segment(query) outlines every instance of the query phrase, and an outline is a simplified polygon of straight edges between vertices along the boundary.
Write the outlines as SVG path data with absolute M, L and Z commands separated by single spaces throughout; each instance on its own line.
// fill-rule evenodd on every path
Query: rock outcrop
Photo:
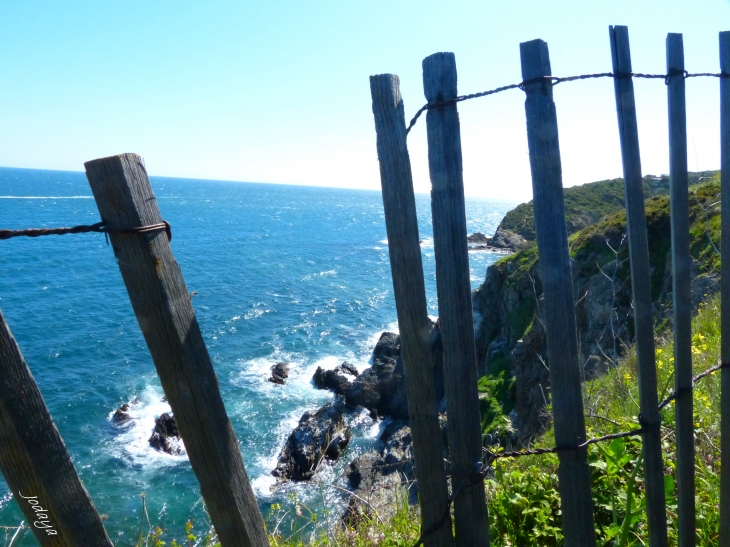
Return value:
M 182 441 L 179 435 L 178 428 L 174 417 L 167 413 L 164 413 L 155 420 L 155 428 L 148 442 L 155 449 L 173 455 L 179 455 L 185 452 Z
M 326 458 L 335 461 L 351 439 L 351 429 L 344 424 L 343 414 L 345 407 L 345 401 L 343 397 L 339 397 L 333 402 L 325 405 L 314 413 L 307 412 L 302 415 L 298 425 L 290 435 L 280 454 L 277 466 L 271 473 L 277 480 L 277 485 L 290 480 L 297 481 L 308 480 L 313 477 L 320 463 Z
M 401 353 L 400 335 L 386 331 L 381 336 L 373 350 L 373 365 L 364 371 L 352 382 L 345 395 L 348 405 L 356 407 L 361 406 L 370 410 L 372 414 L 383 417 L 388 416 L 394 419 L 408 419 L 409 416 L 404 378 L 404 369 Z M 444 392 L 442 348 L 438 324 L 433 324 L 431 334 L 432 358 L 437 400 L 442 400 Z
M 268 379 L 268 381 L 276 384 L 283 385 L 285 384 L 285 380 L 288 378 L 289 368 L 289 364 L 283 362 L 279 362 L 271 367 L 271 375 Z
M 402 422 L 393 422 L 380 437 L 381 446 L 377 449 L 366 452 L 351 462 L 345 472 L 349 486 L 356 495 L 351 497 L 343 517 L 346 522 L 353 524 L 364 515 L 372 516 L 374 510 L 381 518 L 394 514 L 396 507 L 396 499 L 401 495 L 408 496 L 409 503 L 415 505 L 417 501 L 417 485 L 414 481 L 414 468 L 411 429 Z
M 116 410 L 111 419 L 115 424 L 120 425 L 125 424 L 133 420 L 129 413 L 130 405 L 127 403 L 125 403 Z
M 481 317 L 477 331 L 477 353 L 480 375 L 493 375 L 507 369 L 515 381 L 513 425 L 518 430 L 510 441 L 518 445 L 526 443 L 549 424 L 549 417 L 543 411 L 550 398 L 549 365 L 545 331 L 540 310 L 544 306 L 537 249 L 533 246 L 489 266 L 484 284 L 474 293 L 474 309 Z M 625 212 L 619 212 L 580 231 L 571 238 L 572 273 L 580 360 L 584 380 L 602 373 L 632 344 L 634 333 L 630 272 L 627 247 Z M 656 328 L 661 329 L 671 322 L 671 275 L 669 199 L 663 196 L 646 201 L 647 229 L 651 267 L 651 286 Z M 713 204 L 718 201 L 719 185 L 695 186 L 691 198 L 693 273 L 693 305 L 697 306 L 700 300 L 718 290 L 717 258 L 710 242 L 720 236 L 706 231 L 718 209 L 705 209 L 705 204 Z
M 357 369 L 351 364 L 345 362 L 334 369 L 326 370 L 318 367 L 313 376 L 312 380 L 315 386 L 319 389 L 329 389 L 338 395 L 344 395 L 351 384 L 350 380 L 344 374 L 352 375 L 358 377 Z
M 529 245 L 529 242 L 522 236 L 512 231 L 499 227 L 490 241 L 491 247 L 510 252 L 515 252 L 525 248 Z

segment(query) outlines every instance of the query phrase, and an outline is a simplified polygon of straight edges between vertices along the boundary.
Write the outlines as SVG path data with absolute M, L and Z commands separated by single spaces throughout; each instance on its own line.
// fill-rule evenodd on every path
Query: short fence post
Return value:
M 674 362 L 675 370 L 677 470 L 678 506 L 678 546 L 683 547 L 694 546 L 696 540 L 695 521 L 695 463 L 692 382 L 691 321 L 692 317 L 691 294 L 689 226 L 686 115 L 683 39 L 681 34 L 669 33 L 666 40 L 670 165 L 670 193 L 673 293 Z
M 634 318 L 640 397 L 640 423 L 646 430 L 643 434 L 643 445 L 648 524 L 650 547 L 665 547 L 667 543 L 667 530 L 663 464 L 661 448 L 661 416 L 658 410 L 658 404 L 653 323 L 653 313 L 646 225 L 635 102 L 634 97 L 628 30 L 624 25 L 610 28 L 615 91 L 625 187 L 625 196 L 633 301 Z
M 574 449 L 586 440 L 586 432 L 582 396 L 571 268 L 565 217 L 556 109 L 553 99 L 551 80 L 542 77 L 552 75 L 547 43 L 539 39 L 520 44 L 523 82 L 532 82 L 525 85 L 526 98 L 525 105 L 529 154 L 533 186 L 534 213 L 539 256 L 539 264 L 544 297 L 543 318 L 546 327 L 548 355 L 556 446 L 566 448 L 558 452 L 560 464 L 558 470 L 565 542 L 566 547 L 595 545 L 595 538 L 590 473 L 587 463 L 587 448 Z
M 481 464 L 482 448 L 480 417 L 477 386 L 477 373 L 463 183 L 459 119 L 455 102 L 428 110 L 427 116 L 427 131 L 429 168 L 432 185 L 432 211 L 440 326 L 443 344 L 444 379 L 448 421 L 448 436 L 451 460 L 451 481 L 454 498 L 455 539 L 457 547 L 486 547 L 490 544 L 484 484 L 482 480 L 472 481 Z M 457 77 L 454 53 L 436 53 L 423 60 L 424 92 L 428 103 L 446 101 L 457 97 Z
M 157 369 L 164 390 L 176 419 L 192 467 L 201 485 L 201 491 L 219 539 L 224 547 L 269 547 L 263 520 L 247 476 L 236 438 L 222 401 L 216 376 L 196 319 L 181 271 L 173 256 L 165 231 L 129 233 L 132 229 L 162 223 L 162 219 L 141 158 L 133 153 L 86 162 L 86 173 L 102 219 L 110 230 L 111 243 L 135 313 Z
M 423 533 L 441 525 L 423 538 L 425 547 L 450 547 L 454 545 L 448 499 L 448 489 L 440 441 L 440 432 L 430 342 L 430 332 L 411 168 L 407 147 L 404 107 L 400 93 L 398 76 L 389 74 L 371 76 L 370 83 L 377 138 L 377 143 L 388 244 L 402 350 L 411 429 L 412 433 L 421 511 L 421 526 Z
M 720 79 L 721 97 L 721 201 L 723 205 L 721 213 L 721 251 L 722 255 L 721 268 L 721 362 L 724 367 L 721 372 L 721 455 L 720 515 L 719 546 L 724 547 L 730 546 L 730 204 L 730 152 L 730 30 L 719 34 L 721 72 L 724 76 Z
M 0 311 L 0 468 L 19 507 L 28 520 L 29 525 L 41 546 L 64 547 L 112 547 L 97 511 L 75 470 L 70 457 L 17 344 Z

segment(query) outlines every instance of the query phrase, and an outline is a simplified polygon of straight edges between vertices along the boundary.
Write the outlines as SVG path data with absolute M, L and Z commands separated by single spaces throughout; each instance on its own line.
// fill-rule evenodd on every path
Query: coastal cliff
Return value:
M 477 326 L 477 354 L 483 403 L 483 432 L 515 445 L 524 445 L 550 425 L 550 416 L 544 411 L 550 399 L 549 367 L 544 326 L 541 321 L 542 290 L 531 213 L 527 222 L 524 212 L 533 208 L 530 203 L 519 206 L 505 217 L 498 231 L 506 226 L 518 229 L 526 241 L 525 248 L 500 260 L 488 268 L 485 281 L 474 293 L 474 309 L 480 317 Z M 630 270 L 626 235 L 626 216 L 619 203 L 619 210 L 579 229 L 581 224 L 590 222 L 596 213 L 581 209 L 569 205 L 570 188 L 565 192 L 573 281 L 580 361 L 584 380 L 602 374 L 625 353 L 634 338 Z M 719 247 L 719 172 L 712 172 L 703 177 L 693 174 L 694 185 L 690 191 L 691 252 L 693 259 L 692 296 L 695 309 L 702 299 L 718 290 Z M 646 200 L 647 227 L 651 270 L 651 286 L 658 334 L 671 324 L 672 285 L 669 198 L 665 194 Z M 585 194 L 613 193 L 618 181 L 603 181 L 592 185 Z M 668 191 L 662 178 L 652 181 L 645 179 L 645 188 L 656 194 Z M 524 222 L 515 222 L 518 209 Z

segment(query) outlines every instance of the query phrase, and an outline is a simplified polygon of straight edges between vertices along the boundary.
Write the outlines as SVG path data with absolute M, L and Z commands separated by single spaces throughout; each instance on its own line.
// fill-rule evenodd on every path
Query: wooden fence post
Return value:
M 384 74 L 370 77 L 385 217 L 392 275 L 405 372 L 406 388 L 416 467 L 415 473 L 419 488 L 422 531 L 426 532 L 440 525 L 440 527 L 424 537 L 425 547 L 450 547 L 454 545 L 448 499 L 448 489 L 442 453 L 439 445 L 440 433 L 430 342 L 430 324 L 427 313 L 427 306 L 411 168 L 407 147 L 404 108 L 397 75 Z
M 52 547 L 112 547 L 97 511 L 77 474 L 61 437 L 53 422 L 39 390 L 0 310 L 0 467 L 17 503 L 40 545 Z
M 719 543 L 720 547 L 730 547 L 730 206 L 722 207 L 721 247 L 722 258 L 721 267 L 721 362 L 724 367 L 721 372 L 721 474 L 720 499 L 720 532 Z M 721 95 L 721 199 L 723 204 L 730 204 L 730 30 L 719 34 L 721 73 L 725 76 L 720 79 Z
M 533 186 L 534 213 L 539 256 L 539 265 L 544 298 L 543 320 L 546 327 L 549 370 L 553 409 L 556 446 L 566 448 L 558 452 L 560 462 L 558 471 L 564 534 L 566 547 L 595 545 L 595 538 L 590 473 L 587 463 L 587 448 L 572 449 L 587 440 L 582 397 L 571 267 L 566 228 L 556 109 L 553 99 L 552 82 L 542 77 L 551 75 L 548 44 L 540 39 L 520 44 L 523 82 L 532 82 L 525 85 L 526 98 L 525 105 L 529 154 Z
M 655 358 L 652 299 L 644 201 L 636 113 L 633 86 L 628 30 L 626 26 L 611 26 L 610 34 L 615 91 L 625 187 L 625 196 L 633 301 L 634 318 L 640 397 L 640 419 L 642 427 L 648 429 L 643 434 L 643 445 L 649 540 L 650 547 L 665 547 L 667 543 L 667 531 L 663 464 L 661 448 L 661 416 L 658 410 L 657 381 Z
M 149 348 L 164 390 L 176 419 L 192 467 L 201 485 L 201 491 L 219 539 L 224 547 L 255 547 L 270 546 L 264 524 L 246 473 L 236 438 L 222 401 L 216 376 L 196 319 L 181 271 L 173 256 L 165 230 L 131 233 L 131 229 L 163 223 L 142 159 L 133 153 L 86 162 L 86 173 L 102 219 L 110 230 L 111 243 L 136 316 Z
M 483 480 L 473 481 L 473 476 L 481 464 L 482 444 L 477 382 L 477 373 L 463 183 L 459 119 L 455 102 L 428 110 L 427 116 L 427 131 L 429 170 L 432 184 L 432 209 L 439 317 L 443 345 L 444 379 L 448 421 L 448 436 L 451 460 L 451 490 L 455 493 L 454 504 L 455 537 L 457 547 L 487 547 L 489 543 L 488 517 Z M 457 77 L 454 53 L 436 53 L 423 60 L 424 92 L 428 103 L 446 101 L 457 97 Z
M 678 510 L 678 547 L 694 546 L 696 541 L 695 519 L 695 464 L 692 383 L 691 320 L 692 321 L 689 230 L 686 116 L 683 40 L 681 34 L 669 33 L 666 40 L 668 109 L 669 129 L 671 234 L 672 252 L 675 391 L 678 395 L 675 403 L 676 423 Z

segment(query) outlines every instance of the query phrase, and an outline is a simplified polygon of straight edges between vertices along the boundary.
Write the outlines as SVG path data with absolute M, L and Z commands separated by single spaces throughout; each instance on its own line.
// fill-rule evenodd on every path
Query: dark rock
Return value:
M 155 420 L 155 428 L 148 442 L 154 449 L 174 455 L 178 455 L 184 452 L 179 434 L 177 425 L 174 417 L 167 413 L 164 413 Z
M 355 377 L 359 375 L 357 368 L 353 365 L 346 361 L 339 366 L 339 367 L 342 372 L 346 374 L 349 374 Z
M 272 375 L 268 379 L 268 381 L 276 384 L 283 385 L 285 384 L 285 379 L 288 378 L 289 364 L 283 362 L 279 362 L 272 366 L 271 369 Z
M 404 367 L 401 355 L 401 345 L 400 336 L 390 332 L 386 332 L 381 335 L 373 353 L 373 365 L 361 373 L 351 384 L 345 393 L 347 402 L 351 406 L 361 406 L 367 408 L 373 416 L 389 416 L 395 419 L 409 419 L 408 408 L 404 377 Z M 438 320 L 431 328 L 432 361 L 434 368 L 434 381 L 437 401 L 441 401 L 444 396 L 442 347 Z
M 373 351 L 373 361 L 385 358 L 387 357 L 396 358 L 400 355 L 401 347 L 400 336 L 391 332 L 384 332 L 380 337 Z
M 132 421 L 132 417 L 128 413 L 130 406 L 128 403 L 124 403 L 122 406 L 117 409 L 112 417 L 112 421 L 120 425 L 128 422 Z
M 345 427 L 343 417 L 345 402 L 344 397 L 338 397 L 335 401 L 324 406 L 314 413 L 306 412 L 301 417 L 298 425 L 290 435 L 279 456 L 277 467 L 270 473 L 277 478 L 277 484 L 290 480 L 299 481 L 311 479 L 320 463 L 325 457 L 332 460 L 337 459 L 351 439 L 351 432 L 349 427 Z
M 478 244 L 489 245 L 491 239 L 484 234 L 479 232 L 475 232 L 467 237 L 467 242 L 471 244 Z
M 340 366 L 332 370 L 325 370 L 320 367 L 318 367 L 312 378 L 314 385 L 319 389 L 330 389 L 338 395 L 344 395 L 350 386 L 350 382 L 341 372 Z
M 400 422 L 389 435 L 379 450 L 372 450 L 360 456 L 351 462 L 345 472 L 349 486 L 355 495 L 351 497 L 343 517 L 346 522 L 353 524 L 361 517 L 376 512 L 381 518 L 392 516 L 396 509 L 395 499 L 406 489 L 409 503 L 415 505 L 418 501 L 417 485 L 414 481 L 414 466 L 412 448 L 411 429 Z
M 347 403 L 352 406 L 362 406 L 374 412 L 378 415 L 407 419 L 408 415 L 407 402 L 405 392 L 403 364 L 401 358 L 383 357 L 375 360 L 372 366 L 359 375 L 352 383 L 346 392 Z
M 490 243 L 492 247 L 513 251 L 517 251 L 526 248 L 529 244 L 522 236 L 509 230 L 502 229 L 500 225 L 495 233 L 495 235 L 491 238 Z

